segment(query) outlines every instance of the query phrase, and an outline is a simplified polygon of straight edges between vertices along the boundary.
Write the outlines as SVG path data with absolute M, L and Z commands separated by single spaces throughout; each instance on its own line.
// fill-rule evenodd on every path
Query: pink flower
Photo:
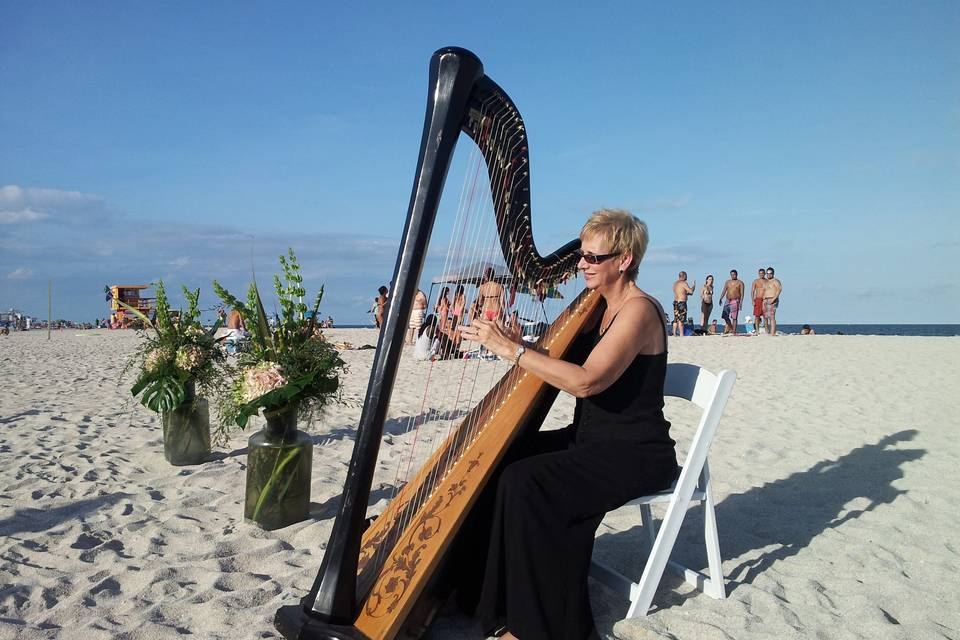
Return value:
M 285 385 L 287 381 L 282 374 L 282 370 L 279 364 L 270 362 L 264 362 L 244 370 L 241 380 L 241 393 L 243 402 L 249 402 L 269 392 Z

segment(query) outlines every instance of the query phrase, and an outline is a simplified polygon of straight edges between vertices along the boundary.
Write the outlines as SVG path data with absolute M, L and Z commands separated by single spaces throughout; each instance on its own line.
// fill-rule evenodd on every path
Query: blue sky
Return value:
M 213 306 L 212 277 L 239 291 L 249 279 L 251 255 L 263 285 L 288 245 L 299 253 L 309 291 L 326 282 L 325 312 L 343 323 L 363 323 L 376 287 L 390 281 L 421 135 L 428 59 L 435 49 L 450 44 L 471 48 L 522 110 L 530 138 L 534 233 L 544 253 L 574 237 L 590 211 L 603 206 L 625 207 L 644 219 L 651 229 L 651 248 L 637 283 L 665 302 L 680 268 L 697 280 L 735 268 L 749 278 L 759 266 L 774 265 L 784 284 L 781 322 L 956 322 L 960 312 L 960 231 L 960 2 L 784 3 L 485 3 L 483 9 L 460 3 L 274 3 L 0 2 L 0 306 L 45 315 L 47 281 L 54 281 L 55 316 L 87 320 L 104 315 L 102 285 L 156 280 L 202 288 L 201 302 Z M 454 169 L 446 192 L 461 189 Z M 458 149 L 458 163 L 472 143 L 464 138 Z M 452 215 L 453 203 L 446 199 L 440 215 Z

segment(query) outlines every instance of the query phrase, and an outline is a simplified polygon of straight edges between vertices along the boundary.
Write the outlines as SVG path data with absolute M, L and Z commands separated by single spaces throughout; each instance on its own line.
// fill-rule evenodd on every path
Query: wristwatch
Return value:
M 518 364 L 520 357 L 524 354 L 526 350 L 525 346 L 521 345 L 518 345 L 514 355 L 514 365 Z

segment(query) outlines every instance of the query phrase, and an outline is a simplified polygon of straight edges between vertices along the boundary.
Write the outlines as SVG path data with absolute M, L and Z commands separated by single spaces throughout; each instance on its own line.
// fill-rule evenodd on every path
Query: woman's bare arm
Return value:
M 657 308 L 638 297 L 626 301 L 616 318 L 600 341 L 591 352 L 582 366 L 560 360 L 528 349 L 518 362 L 521 367 L 552 385 L 577 397 L 588 397 L 602 392 L 620 377 L 638 353 L 658 353 L 663 351 L 663 330 L 657 315 Z M 463 328 L 465 338 L 476 340 L 501 357 L 512 360 L 518 344 L 508 338 L 498 324 L 478 319 L 472 326 Z

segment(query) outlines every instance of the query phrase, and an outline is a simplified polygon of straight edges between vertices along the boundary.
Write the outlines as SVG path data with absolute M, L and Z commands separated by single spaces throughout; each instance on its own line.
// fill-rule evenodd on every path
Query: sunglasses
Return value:
M 621 254 L 619 252 L 607 254 L 587 254 L 578 249 L 574 253 L 578 258 L 586 261 L 587 263 L 595 265 Z

